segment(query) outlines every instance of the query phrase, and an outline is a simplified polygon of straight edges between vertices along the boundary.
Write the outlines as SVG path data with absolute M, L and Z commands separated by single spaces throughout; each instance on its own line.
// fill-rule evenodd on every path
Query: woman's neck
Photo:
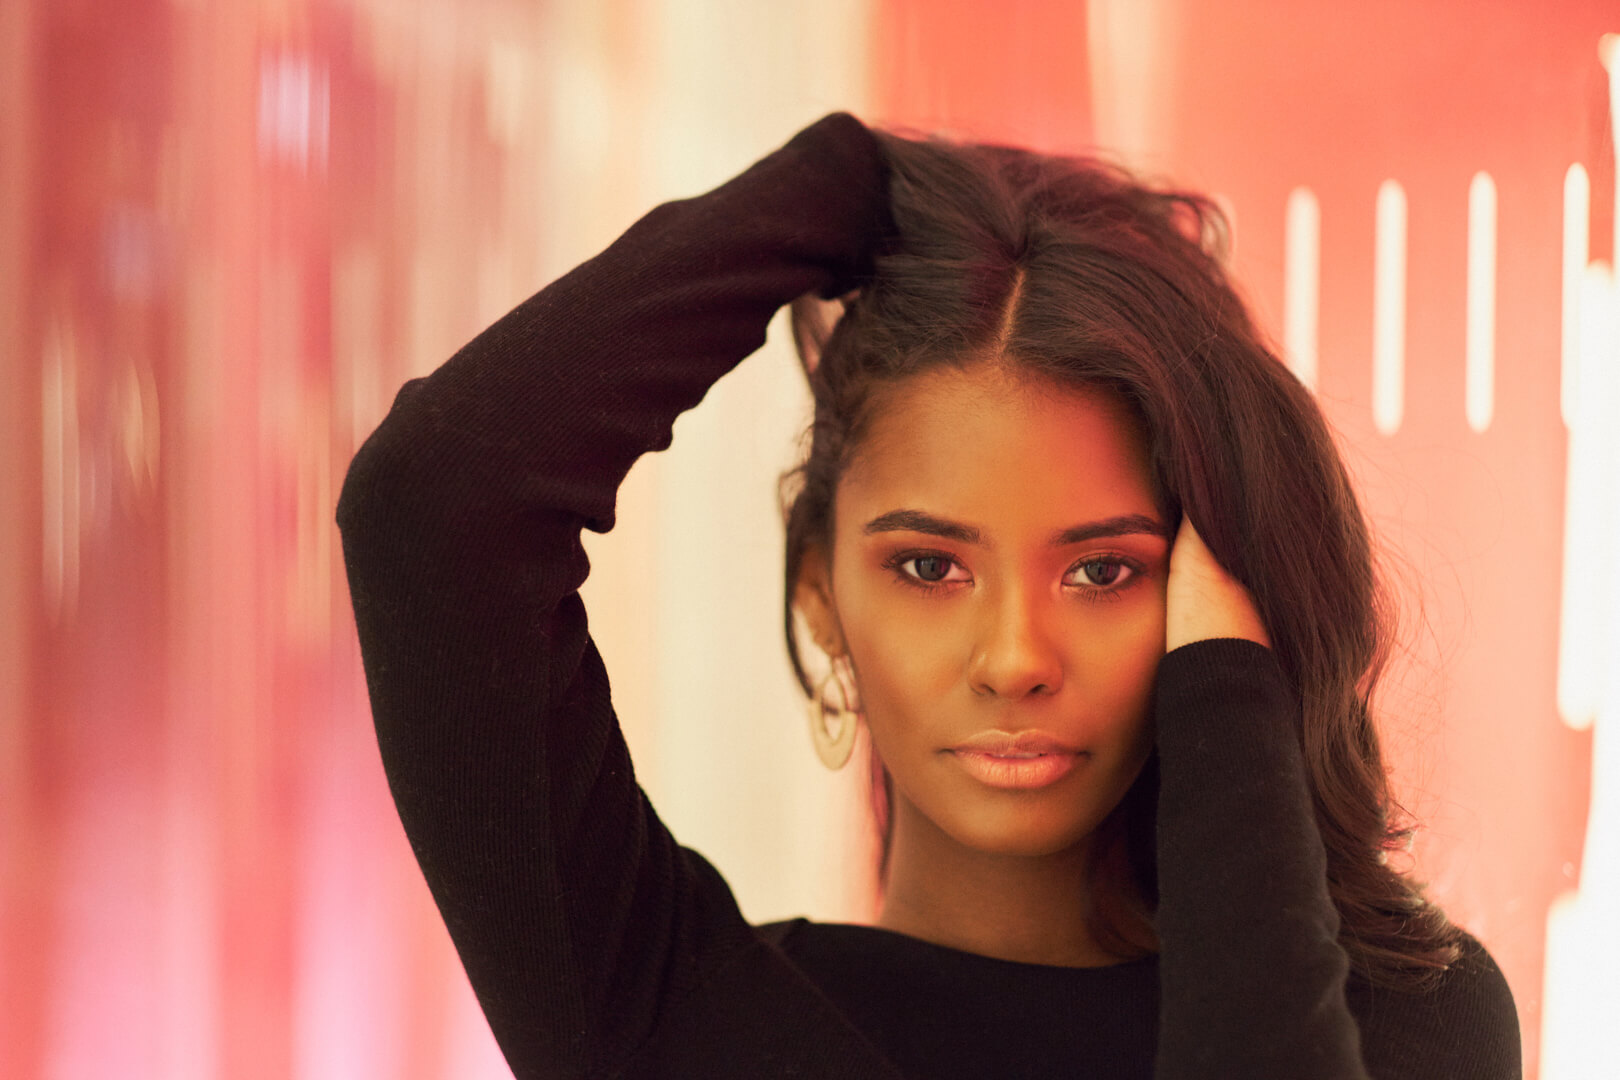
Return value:
M 1066 967 L 1106 966 L 1135 958 L 1135 954 L 1120 954 L 1094 937 L 1100 898 L 1087 878 L 1087 864 L 1097 833 L 1066 849 L 1043 857 L 987 853 L 963 845 L 938 828 L 901 796 L 896 802 L 884 901 L 877 926 L 936 944 L 998 959 Z

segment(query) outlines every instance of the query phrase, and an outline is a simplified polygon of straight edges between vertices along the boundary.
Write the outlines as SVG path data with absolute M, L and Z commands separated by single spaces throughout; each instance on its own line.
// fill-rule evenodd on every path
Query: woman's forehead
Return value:
M 986 514 L 1000 507 L 1029 511 L 1031 503 L 1057 503 L 1050 510 L 1107 505 L 1113 513 L 1152 506 L 1147 450 L 1138 422 L 1117 395 L 970 372 L 943 371 L 916 378 L 911 392 L 889 393 L 875 410 L 865 443 L 840 485 L 840 496 L 861 503 L 892 501 L 970 504 Z
M 912 469 L 941 457 L 961 460 L 1074 457 L 1119 459 L 1145 457 L 1145 441 L 1139 422 L 1120 396 L 1101 387 L 1063 386 L 1051 380 L 1012 377 L 983 365 L 968 371 L 945 368 L 927 372 L 875 393 L 862 453 L 870 472 L 882 473 L 890 465 Z

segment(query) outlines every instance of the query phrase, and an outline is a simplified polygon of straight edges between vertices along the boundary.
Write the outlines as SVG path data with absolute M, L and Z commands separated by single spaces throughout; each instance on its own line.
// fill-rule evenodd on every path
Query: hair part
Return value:
M 1425 990 L 1459 957 L 1462 934 L 1415 882 L 1387 864 L 1388 852 L 1409 849 L 1416 826 L 1392 795 L 1370 704 L 1390 657 L 1399 612 L 1376 565 L 1367 522 L 1319 405 L 1257 331 L 1224 268 L 1228 230 L 1218 206 L 1201 194 L 1152 187 L 1120 167 L 1094 158 L 1051 156 L 1009 147 L 878 133 L 889 169 L 895 235 L 839 318 L 809 296 L 792 305 L 793 336 L 815 403 L 804 460 L 779 478 L 778 498 L 786 529 L 784 623 L 789 657 L 803 693 L 812 694 L 794 633 L 793 600 L 807 548 L 817 545 L 831 567 L 837 485 L 858 458 L 885 397 L 927 371 L 993 362 L 1022 377 L 1109 396 L 1123 405 L 1147 436 L 1154 502 L 1166 522 L 1190 516 L 1210 551 L 1251 592 L 1302 711 L 1300 739 L 1315 816 L 1327 856 L 1327 881 L 1352 973 L 1391 989 Z M 1130 874 L 1150 910 L 1101 912 L 1094 933 L 1126 954 L 1155 951 L 1157 749 L 1136 781 L 1098 830 L 1093 869 L 1102 874 Z M 879 883 L 887 879 L 893 783 L 868 739 L 872 810 L 880 838 Z

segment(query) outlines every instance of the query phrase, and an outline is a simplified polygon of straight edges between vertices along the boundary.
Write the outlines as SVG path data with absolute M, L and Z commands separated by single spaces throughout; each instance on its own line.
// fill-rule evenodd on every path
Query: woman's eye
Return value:
M 930 584 L 939 583 L 945 578 L 949 567 L 954 565 L 954 560 L 941 556 L 926 555 L 928 556 L 916 556 L 904 561 L 916 564 L 916 575 L 923 581 Z
M 1134 584 L 1140 574 L 1139 568 L 1130 561 L 1118 556 L 1099 556 L 1086 559 L 1073 565 L 1065 576 L 1066 581 L 1079 577 L 1070 587 L 1093 598 L 1100 598 L 1106 594 L 1113 594 Z M 964 574 L 952 579 L 949 573 L 960 566 L 956 560 L 946 555 L 931 553 L 904 552 L 889 559 L 885 564 L 906 583 L 925 589 L 967 580 Z M 1121 584 L 1122 571 L 1126 572 Z
M 1091 584 L 1101 587 L 1114 586 L 1125 564 L 1112 560 L 1096 559 L 1080 564 L 1078 568 Z M 1102 568 L 1102 580 L 1098 580 L 1091 572 L 1093 567 Z
M 953 580 L 948 575 L 960 565 L 953 558 L 941 554 L 911 551 L 897 554 L 887 559 L 882 565 L 903 582 L 911 586 L 925 589 L 960 582 L 967 579 L 961 573 Z

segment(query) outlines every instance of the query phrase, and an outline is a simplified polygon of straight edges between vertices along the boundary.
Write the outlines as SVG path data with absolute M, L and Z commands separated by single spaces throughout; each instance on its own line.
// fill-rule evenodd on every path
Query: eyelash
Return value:
M 1084 601 L 1090 603 L 1122 600 L 1122 594 L 1144 578 L 1145 567 L 1136 560 L 1117 555 L 1099 555 L 1086 558 L 1070 566 L 1070 572 L 1094 564 L 1105 564 L 1123 566 L 1132 572 L 1124 583 L 1107 586 L 1076 587 Z M 938 592 L 955 583 L 922 581 L 901 569 L 906 563 L 924 558 L 934 559 L 960 566 L 958 560 L 942 552 L 934 551 L 908 550 L 895 554 L 884 561 L 883 567 L 891 571 L 901 583 L 924 592 Z

